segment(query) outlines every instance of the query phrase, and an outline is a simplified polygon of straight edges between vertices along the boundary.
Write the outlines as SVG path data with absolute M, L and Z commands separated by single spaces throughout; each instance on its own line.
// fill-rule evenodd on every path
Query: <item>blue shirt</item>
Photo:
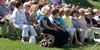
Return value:
M 0 4 L 0 16 L 3 16 L 1 17 L 0 18 L 3 18 L 5 13 L 8 12 L 9 12 L 7 8 L 4 6 Z
M 39 20 L 41 16 L 40 12 L 42 11 L 39 9 L 36 14 L 38 18 Z
M 75 28 L 81 28 L 81 23 L 76 19 L 72 18 L 72 22 Z
M 61 23 L 64 27 L 66 27 L 66 23 L 64 19 L 60 17 L 59 18 L 59 19 Z
M 11 14 L 12 14 L 14 10 L 14 8 L 11 8 L 9 5 L 8 10 Z

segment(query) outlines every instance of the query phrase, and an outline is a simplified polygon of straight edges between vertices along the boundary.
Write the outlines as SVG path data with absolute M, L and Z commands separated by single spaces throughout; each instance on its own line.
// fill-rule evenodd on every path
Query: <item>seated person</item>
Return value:
M 65 44 L 61 42 L 65 41 L 67 39 L 66 36 L 67 35 L 64 35 L 60 32 L 58 31 L 56 27 L 54 27 L 54 26 L 50 21 L 47 15 L 48 15 L 49 7 L 43 7 L 41 11 L 40 24 L 41 28 L 43 32 L 44 33 L 53 35 L 55 37 L 55 41 L 54 41 L 53 45 L 57 47 L 61 47 Z M 61 38 L 66 37 L 63 39 Z M 65 40 L 65 38 L 66 38 L 66 39 Z M 67 42 L 66 41 L 66 43 L 67 43 Z
M 38 5 L 36 4 L 35 4 L 31 6 L 30 12 L 30 16 L 33 23 L 33 27 L 34 26 L 37 33 L 40 33 L 40 29 L 39 22 L 37 21 L 39 21 L 37 16 L 36 13 L 38 9 Z
M 78 32 L 80 39 L 81 43 L 84 43 L 85 37 L 85 29 L 81 22 L 79 21 L 81 20 L 78 20 L 79 15 L 78 17 L 79 13 L 76 11 L 72 11 L 71 15 L 72 17 L 72 22 L 74 26 Z
M 21 3 L 18 3 L 16 4 L 16 7 L 12 15 L 13 18 L 13 21 L 12 22 L 13 22 L 13 25 L 15 28 L 22 29 L 22 42 L 27 42 L 25 40 L 29 38 L 28 32 L 30 32 L 30 35 L 31 35 L 30 39 L 29 39 L 29 43 L 36 43 L 35 37 L 37 36 L 37 34 L 33 26 L 29 24 L 29 22 L 26 20 L 26 17 L 25 17 L 25 12 L 29 11 L 29 10 L 27 6 L 26 7 L 24 7 L 25 8 L 25 12 L 22 9 L 23 8 L 23 5 Z M 26 10 L 28 10 L 26 11 Z M 27 8 L 26 7 L 27 7 Z
M 68 32 L 64 29 L 63 25 L 60 23 L 60 20 L 58 16 L 59 13 L 59 9 L 58 8 L 53 8 L 51 9 L 51 14 L 52 16 L 49 17 L 52 17 L 53 21 L 52 23 L 54 27 L 56 27 L 58 31 L 62 33 L 62 35 L 66 35 L 65 37 L 63 36 L 62 39 L 67 39 L 61 43 L 67 43 L 66 40 L 68 41 Z M 65 38 L 66 37 L 66 38 Z
M 62 18 L 64 14 L 64 10 L 61 8 L 60 7 L 58 16 L 61 24 L 63 25 L 64 29 L 66 29 L 65 26 L 66 28 L 66 23 L 63 18 Z
M 71 14 L 71 12 L 69 8 L 64 8 L 64 14 L 66 15 L 62 16 L 65 18 L 66 26 L 66 30 L 69 32 L 70 36 L 70 42 L 71 40 L 70 44 L 72 45 L 73 39 L 74 36 L 76 40 L 75 40 L 77 45 L 84 45 L 82 43 L 78 41 L 76 33 L 76 29 L 75 29 L 71 20 L 72 17 L 70 16 Z

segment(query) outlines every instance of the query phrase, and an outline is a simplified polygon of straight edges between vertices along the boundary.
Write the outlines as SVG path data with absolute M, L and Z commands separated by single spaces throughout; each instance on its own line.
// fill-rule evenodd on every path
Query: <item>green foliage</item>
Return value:
M 81 6 L 87 7 L 91 7 L 100 9 L 100 2 L 96 2 L 91 0 L 65 0 L 66 3 L 70 3 L 74 4 L 79 5 L 79 2 Z

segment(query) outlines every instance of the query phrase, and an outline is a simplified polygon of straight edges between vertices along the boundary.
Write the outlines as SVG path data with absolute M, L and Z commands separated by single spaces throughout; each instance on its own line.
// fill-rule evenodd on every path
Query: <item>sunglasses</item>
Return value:
M 25 6 L 28 7 L 32 7 L 30 6 Z

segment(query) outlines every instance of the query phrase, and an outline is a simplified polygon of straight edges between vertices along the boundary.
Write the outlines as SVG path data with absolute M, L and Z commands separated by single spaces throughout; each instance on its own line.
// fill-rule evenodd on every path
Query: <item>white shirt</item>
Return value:
M 100 21 L 100 20 L 99 16 L 95 16 L 94 18 L 96 21 Z
M 12 20 L 13 24 L 23 24 L 27 23 L 27 22 L 24 11 L 22 9 L 22 12 L 20 14 L 17 8 L 16 7 L 12 15 Z
M 53 16 L 52 13 L 49 17 L 50 22 L 53 23 Z

